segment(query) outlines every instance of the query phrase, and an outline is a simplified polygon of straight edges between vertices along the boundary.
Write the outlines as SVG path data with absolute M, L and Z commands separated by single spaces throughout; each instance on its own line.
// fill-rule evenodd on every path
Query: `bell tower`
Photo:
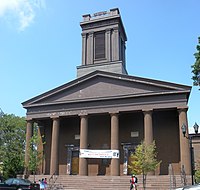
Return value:
M 80 24 L 82 31 L 82 65 L 77 67 L 77 77 L 79 77 L 94 71 L 96 70 L 100 70 L 117 73 L 123 74 L 127 74 L 126 67 L 125 51 L 127 38 L 120 14 L 119 9 L 115 8 L 108 11 L 99 12 L 92 15 L 88 14 L 83 16 L 83 20 Z

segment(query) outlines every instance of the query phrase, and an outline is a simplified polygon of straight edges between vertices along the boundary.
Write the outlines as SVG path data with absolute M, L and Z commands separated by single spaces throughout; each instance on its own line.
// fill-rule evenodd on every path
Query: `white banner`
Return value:
M 84 149 L 80 149 L 80 153 L 79 157 L 82 158 L 118 158 L 119 160 L 119 150 L 96 150 Z

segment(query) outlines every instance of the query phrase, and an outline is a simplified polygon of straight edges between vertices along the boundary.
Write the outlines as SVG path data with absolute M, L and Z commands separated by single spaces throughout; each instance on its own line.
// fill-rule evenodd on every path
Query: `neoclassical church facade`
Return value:
M 155 174 L 165 175 L 168 174 L 168 167 L 171 163 L 175 173 L 179 174 L 183 165 L 186 173 L 191 175 L 189 144 L 188 139 L 182 136 L 181 128 L 183 124 L 187 126 L 187 118 L 188 100 L 191 90 L 190 86 L 183 85 L 129 75 L 126 69 L 126 63 L 125 54 L 127 38 L 120 14 L 119 9 L 112 9 L 104 12 L 99 12 L 92 15 L 83 15 L 83 20 L 80 24 L 82 31 L 82 65 L 77 67 L 77 78 L 65 84 L 26 101 L 22 103 L 23 107 L 27 110 L 26 117 L 27 121 L 26 142 L 28 143 L 33 133 L 33 124 L 37 123 L 39 127 L 39 131 L 45 144 L 40 147 L 43 151 L 44 157 L 39 173 L 49 175 L 55 174 L 60 175 L 109 175 L 113 176 L 126 175 L 130 173 L 128 166 L 130 162 L 130 156 L 137 145 L 144 141 L 149 144 L 155 140 L 158 154 L 157 158 L 162 161 Z M 25 163 L 29 162 L 28 146 L 26 146 Z

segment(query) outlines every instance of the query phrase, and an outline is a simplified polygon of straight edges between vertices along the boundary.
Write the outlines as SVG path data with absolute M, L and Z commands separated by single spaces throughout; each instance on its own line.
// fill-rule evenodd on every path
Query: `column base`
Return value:
M 85 158 L 79 158 L 79 175 L 84 176 L 88 176 L 88 168 L 87 159 Z
M 114 157 L 111 161 L 111 176 L 120 176 L 120 160 L 115 158 Z

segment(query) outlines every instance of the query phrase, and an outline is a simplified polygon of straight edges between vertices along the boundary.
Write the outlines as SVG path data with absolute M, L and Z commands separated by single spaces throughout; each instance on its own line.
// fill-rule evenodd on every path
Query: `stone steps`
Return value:
M 37 175 L 36 177 L 36 181 L 39 181 L 38 180 L 46 177 L 48 181 L 48 185 L 49 189 L 56 190 L 109 190 L 113 189 L 117 190 L 125 190 L 130 188 L 130 176 L 89 176 L 69 175 L 71 176 L 65 175 L 53 176 L 53 179 L 49 180 L 51 176 Z M 170 188 L 170 176 L 168 175 L 163 175 L 161 176 L 147 176 L 147 180 L 146 187 L 147 190 L 169 190 Z M 137 176 L 138 178 L 138 190 L 143 189 L 142 178 L 142 176 Z M 176 187 L 178 187 L 182 186 L 181 181 L 181 177 L 177 175 L 176 177 L 175 175 L 176 181 Z M 33 182 L 33 176 L 30 176 L 29 180 L 30 178 Z

